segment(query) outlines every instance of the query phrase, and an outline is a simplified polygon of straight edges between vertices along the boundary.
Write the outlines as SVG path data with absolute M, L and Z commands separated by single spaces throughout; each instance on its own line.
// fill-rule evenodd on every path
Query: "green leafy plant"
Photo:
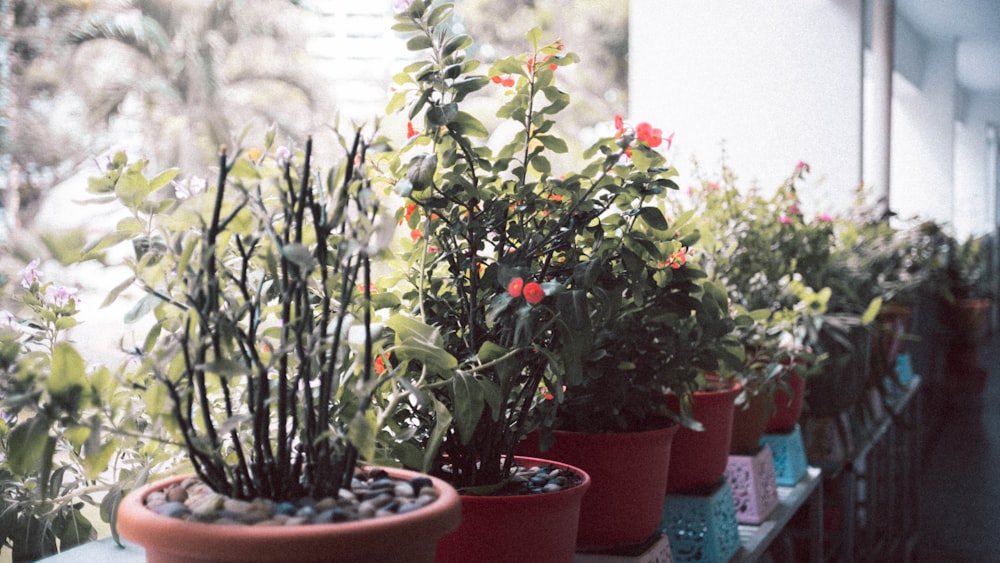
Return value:
M 111 299 L 128 286 L 139 286 L 145 293 L 130 317 L 154 313 L 154 323 L 140 351 L 143 365 L 136 375 L 147 392 L 150 413 L 163 416 L 197 474 L 213 490 L 235 498 L 285 500 L 336 495 L 340 488 L 349 486 L 359 460 L 375 459 L 383 409 L 407 396 L 394 385 L 399 370 L 381 371 L 375 358 L 387 352 L 391 335 L 378 320 L 376 309 L 393 306 L 390 296 L 372 295 L 372 259 L 384 251 L 395 224 L 381 215 L 365 169 L 368 141 L 359 129 L 349 143 L 342 139 L 344 154 L 339 164 L 325 171 L 314 166 L 310 139 L 301 153 L 274 146 L 272 131 L 261 150 L 237 151 L 235 158 L 220 151 L 217 180 L 210 185 L 193 177 L 178 183 L 176 168 L 147 177 L 145 160 L 129 163 L 123 154 L 116 155 L 107 176 L 92 181 L 91 191 L 117 201 L 132 213 L 93 250 L 128 239 L 136 250 L 131 277 L 112 292 Z
M 97 538 L 97 532 L 83 508 L 101 503 L 100 515 L 107 521 L 111 519 L 109 509 L 114 500 L 114 491 L 141 476 L 144 470 L 159 457 L 137 437 L 144 420 L 131 393 L 104 366 L 88 366 L 66 334 L 77 325 L 78 301 L 75 290 L 45 281 L 36 259 L 22 271 L 19 290 L 11 296 L 11 309 L 0 313 L 0 550 L 9 546 L 14 561 L 34 560 Z
M 952 237 L 948 242 L 947 260 L 945 268 L 946 282 L 944 295 L 946 300 L 953 301 L 960 299 L 995 299 L 997 292 L 997 279 L 995 263 L 993 257 L 994 243 L 991 238 L 983 236 L 970 236 L 960 242 Z
M 397 216 L 411 231 L 411 240 L 401 240 L 395 289 L 412 312 L 389 322 L 399 335 L 404 325 L 423 335 L 435 353 L 398 351 L 396 360 L 415 360 L 413 378 L 427 393 L 429 408 L 416 410 L 405 417 L 424 421 L 412 444 L 398 450 L 403 461 L 446 476 L 456 487 L 496 489 L 508 475 L 518 443 L 541 419 L 538 403 L 572 406 L 573 397 L 612 425 L 633 425 L 629 405 L 642 404 L 634 418 L 667 417 L 663 393 L 668 386 L 685 393 L 700 369 L 717 368 L 718 358 L 694 354 L 698 339 L 717 338 L 731 326 L 716 329 L 697 315 L 717 314 L 726 307 L 722 291 L 701 286 L 697 268 L 679 268 L 697 234 L 679 232 L 664 216 L 662 194 L 677 187 L 672 178 L 676 174 L 656 148 L 671 141 L 647 122 L 627 127 L 619 116 L 615 134 L 596 140 L 575 171 L 556 172 L 554 163 L 569 152 L 569 143 L 552 132 L 558 114 L 569 104 L 569 96 L 558 87 L 558 73 L 578 60 L 559 41 L 544 42 L 538 29 L 527 32 L 528 53 L 495 61 L 485 73 L 479 74 L 479 61 L 466 56 L 473 39 L 451 31 L 451 5 L 414 0 L 398 15 L 395 30 L 407 34 L 409 49 L 427 54 L 394 78 L 399 88 L 388 109 L 408 118 L 409 141 L 383 163 L 389 184 L 406 201 Z M 492 132 L 466 108 L 485 87 L 504 93 Z M 625 383 L 636 374 L 630 393 L 595 393 L 597 381 Z M 647 338 L 640 358 L 637 338 Z
M 807 175 L 808 165 L 799 162 L 793 172 L 773 194 L 767 194 L 759 187 L 742 188 L 734 171 L 724 164 L 718 177 L 704 176 L 698 186 L 689 190 L 689 201 L 694 210 L 704 249 L 703 266 L 709 278 L 723 286 L 732 302 L 734 316 L 739 319 L 736 338 L 744 348 L 744 363 L 735 371 L 744 391 L 739 401 L 750 395 L 762 394 L 772 396 L 779 387 L 788 390 L 788 379 L 793 372 L 802 377 L 811 373 L 819 358 L 811 347 L 808 313 L 818 313 L 817 301 L 808 301 L 812 286 L 821 282 L 829 266 L 833 243 L 833 218 L 825 213 L 807 220 L 796 185 Z M 828 290 L 823 293 L 828 298 L 832 293 Z

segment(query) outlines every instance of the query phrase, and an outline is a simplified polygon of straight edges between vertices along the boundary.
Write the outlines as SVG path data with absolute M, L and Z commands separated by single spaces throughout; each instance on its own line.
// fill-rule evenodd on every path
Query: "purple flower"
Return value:
M 73 302 L 77 301 L 75 288 L 67 288 L 63 286 L 53 286 L 49 285 L 45 289 L 44 301 L 49 304 L 58 307 L 63 307 Z
M 27 289 L 31 289 L 32 285 L 39 282 L 43 274 L 38 269 L 39 263 L 40 263 L 39 259 L 35 259 L 28 264 L 21 272 L 21 286 Z
M 395 13 L 400 14 L 406 12 L 410 7 L 413 1 L 414 0 L 396 0 L 394 3 L 394 9 Z
M 16 328 L 18 324 L 18 320 L 14 314 L 7 310 L 0 310 L 0 328 Z
M 275 154 L 277 163 L 279 167 L 284 167 L 286 163 L 290 162 L 292 154 L 290 149 L 285 146 L 281 146 L 276 149 Z

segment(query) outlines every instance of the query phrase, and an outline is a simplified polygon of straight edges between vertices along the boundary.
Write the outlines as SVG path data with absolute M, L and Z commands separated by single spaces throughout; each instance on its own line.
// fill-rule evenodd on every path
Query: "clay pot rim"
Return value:
M 157 514 L 145 506 L 145 499 L 153 492 L 194 476 L 190 474 L 178 475 L 154 481 L 134 490 L 123 499 L 119 507 L 118 523 L 122 537 L 145 547 L 169 548 L 174 534 L 184 534 L 184 538 L 191 541 L 232 542 L 251 542 L 292 541 L 315 536 L 332 536 L 345 537 L 387 533 L 408 528 L 421 521 L 432 527 L 441 526 L 454 530 L 460 521 L 459 496 L 455 489 L 441 479 L 413 471 L 380 466 L 393 478 L 409 480 L 419 476 L 429 478 L 439 495 L 435 501 L 417 510 L 402 514 L 394 514 L 366 520 L 334 523 L 307 524 L 291 526 L 240 526 L 188 521 Z M 124 526 L 123 514 L 128 517 L 129 524 Z

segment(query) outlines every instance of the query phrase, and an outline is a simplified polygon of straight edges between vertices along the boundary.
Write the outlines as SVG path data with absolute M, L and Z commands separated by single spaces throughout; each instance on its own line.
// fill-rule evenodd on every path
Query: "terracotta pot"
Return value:
M 800 377 L 793 371 L 790 376 L 788 382 L 792 392 L 791 397 L 784 389 L 780 388 L 776 391 L 774 398 L 774 409 L 765 428 L 765 434 L 780 433 L 787 433 L 795 427 L 802 413 L 806 386 L 806 380 Z
M 576 543 L 578 551 L 590 551 L 644 543 L 656 533 L 661 521 L 666 491 L 671 445 L 679 426 L 673 425 L 664 428 L 646 432 L 594 433 L 555 431 L 555 444 L 545 452 L 539 452 L 537 434 L 530 435 L 522 444 L 522 453 L 555 460 L 579 467 L 588 473 L 592 480 L 591 487 L 583 497 Z
M 549 464 L 580 474 L 584 481 L 575 487 L 551 493 L 513 496 L 483 496 L 461 495 L 462 521 L 457 530 L 439 540 L 436 561 L 440 563 L 495 563 L 534 562 L 569 563 L 573 561 L 582 500 L 591 483 L 590 477 L 579 468 L 545 459 L 517 456 L 516 461 L 523 466 Z
M 198 523 L 158 515 L 145 507 L 145 498 L 152 492 L 191 476 L 187 475 L 164 479 L 136 489 L 123 499 L 118 512 L 118 529 L 122 537 L 144 548 L 147 563 L 211 562 L 216 563 L 333 561 L 343 563 L 373 563 L 389 561 L 417 561 L 431 563 L 435 558 L 435 549 L 438 538 L 457 528 L 461 517 L 459 495 L 450 485 L 439 479 L 430 477 L 440 496 L 436 501 L 421 509 L 403 514 L 353 522 L 291 526 L 244 526 Z M 394 478 L 407 480 L 427 476 L 415 472 L 391 468 L 383 468 Z
M 709 488 L 717 484 L 725 471 L 730 451 L 735 398 L 741 390 L 739 384 L 722 390 L 697 392 L 693 393 L 693 415 L 704 427 L 704 431 L 698 432 L 683 427 L 678 430 L 672 445 L 667 488 L 667 493 L 687 493 Z M 668 406 L 676 412 L 679 404 L 676 396 L 667 394 Z
M 760 447 L 760 443 L 765 431 L 770 416 L 772 398 L 763 392 L 753 395 L 748 395 L 745 404 L 736 405 L 734 411 L 731 436 L 730 453 L 741 455 L 751 455 L 757 452 Z

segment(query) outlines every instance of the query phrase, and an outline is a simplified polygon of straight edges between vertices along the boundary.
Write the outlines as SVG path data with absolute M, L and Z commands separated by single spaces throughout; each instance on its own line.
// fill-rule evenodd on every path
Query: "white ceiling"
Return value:
M 923 36 L 933 40 L 956 40 L 957 74 L 959 85 L 972 92 L 1000 94 L 1000 0 L 896 0 L 897 12 Z

